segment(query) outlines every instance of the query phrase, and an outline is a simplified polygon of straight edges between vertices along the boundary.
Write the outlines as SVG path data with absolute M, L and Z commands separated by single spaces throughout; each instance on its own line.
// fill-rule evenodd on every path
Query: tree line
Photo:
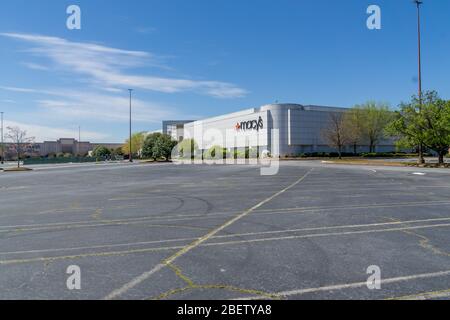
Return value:
M 428 91 L 421 97 L 413 96 L 410 102 L 400 104 L 397 110 L 393 111 L 387 104 L 371 102 L 356 106 L 344 112 L 330 113 L 329 122 L 321 132 L 322 137 L 329 146 L 336 149 L 341 159 L 345 147 L 352 147 L 354 155 L 358 153 L 358 146 L 369 145 L 369 152 L 375 152 L 377 146 L 385 139 L 391 139 L 395 141 L 398 149 L 414 149 L 419 152 L 419 163 L 424 163 L 423 150 L 433 150 L 438 156 L 438 161 L 440 165 L 444 163 L 444 157 L 448 154 L 450 147 L 450 100 L 444 100 L 434 91 Z M 195 141 L 190 139 L 177 143 L 168 134 L 156 133 L 149 134 L 142 132 L 131 135 L 131 151 L 128 139 L 121 149 L 111 151 L 104 147 L 100 147 L 94 150 L 94 156 L 107 156 L 112 154 L 132 154 L 138 157 L 156 160 L 161 159 L 170 160 L 173 150 L 177 146 L 177 153 L 182 157 L 193 153 L 198 147 Z M 8 127 L 6 137 L 11 141 L 17 156 L 19 167 L 21 157 L 25 147 L 33 142 L 34 138 L 27 137 L 26 132 L 16 127 Z M 227 152 L 218 146 L 214 146 L 205 155 L 214 157 L 218 154 Z
M 140 132 L 132 135 L 131 138 L 131 152 L 135 158 L 136 157 L 147 159 L 151 159 L 155 161 L 161 159 L 168 161 L 171 159 L 172 150 L 178 145 L 177 141 L 174 141 L 171 136 L 166 134 L 160 133 L 153 133 L 149 134 L 144 132 Z M 130 142 L 128 138 L 122 147 L 123 154 L 127 155 L 130 154 Z
M 351 145 L 356 155 L 358 145 L 368 145 L 370 153 L 375 152 L 377 146 L 385 139 L 390 139 L 394 140 L 398 149 L 415 149 L 419 151 L 419 162 L 424 164 L 423 148 L 434 151 L 438 156 L 438 163 L 443 165 L 445 156 L 450 148 L 450 101 L 442 100 L 435 91 L 428 91 L 421 98 L 414 96 L 410 102 L 400 104 L 398 110 L 392 111 L 387 104 L 371 102 L 356 106 L 345 112 L 330 113 L 328 125 L 322 131 L 322 137 L 329 146 L 336 149 L 341 159 L 344 148 Z

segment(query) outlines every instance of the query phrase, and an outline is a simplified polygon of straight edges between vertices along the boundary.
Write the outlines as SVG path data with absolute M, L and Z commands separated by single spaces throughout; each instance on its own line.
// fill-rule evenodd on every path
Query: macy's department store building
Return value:
M 330 123 L 330 113 L 344 112 L 349 109 L 295 104 L 272 104 L 198 121 L 163 121 L 163 133 L 169 134 L 177 141 L 190 138 L 194 139 L 200 150 L 207 150 L 213 146 L 220 146 L 232 151 L 233 149 L 240 150 L 248 148 L 256 148 L 261 152 L 267 151 L 274 155 L 284 156 L 318 152 L 335 152 L 333 148 L 329 147 L 322 137 L 322 132 Z M 382 141 L 376 148 L 376 152 L 386 152 L 395 151 L 395 146 L 392 140 Z M 357 152 L 369 152 L 369 145 L 357 145 Z M 349 147 L 344 151 L 353 152 L 353 147 Z

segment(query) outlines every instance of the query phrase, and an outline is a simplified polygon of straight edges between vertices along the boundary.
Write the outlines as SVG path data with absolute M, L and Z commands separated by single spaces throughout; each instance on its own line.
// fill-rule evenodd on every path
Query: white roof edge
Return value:
M 270 104 L 263 105 L 257 108 L 252 108 L 241 111 L 219 116 L 217 116 L 196 121 L 185 124 L 185 126 L 192 126 L 196 124 L 203 123 L 207 123 L 219 121 L 240 116 L 248 115 L 254 113 L 265 111 L 272 107 L 280 106 L 293 107 L 299 107 L 304 108 L 305 111 L 344 111 L 349 109 L 347 108 L 335 107 L 327 106 L 309 105 L 305 105 L 293 103 L 276 103 Z
M 241 111 L 232 113 L 220 116 L 213 117 L 200 120 L 186 124 L 185 126 L 191 126 L 197 123 L 212 122 L 224 120 L 230 118 L 252 114 L 256 112 L 258 112 L 259 108 L 250 108 L 252 109 L 248 109 Z

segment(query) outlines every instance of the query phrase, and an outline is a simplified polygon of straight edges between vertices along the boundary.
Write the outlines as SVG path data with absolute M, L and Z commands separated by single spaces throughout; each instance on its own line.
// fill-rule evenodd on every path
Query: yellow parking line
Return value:
M 346 283 L 342 284 L 325 286 L 321 287 L 301 289 L 285 291 L 276 293 L 276 295 L 283 297 L 296 296 L 302 295 L 310 293 L 326 292 L 339 290 L 361 288 L 367 286 L 367 282 L 365 280 L 364 282 Z M 444 271 L 429 273 L 419 274 L 399 277 L 382 279 L 380 284 L 383 285 L 394 283 L 412 281 L 421 279 L 425 279 L 441 277 L 450 276 L 450 270 L 446 270 Z M 257 296 L 251 297 L 244 297 L 236 300 L 256 300 L 261 298 Z
M 0 260 L 0 265 L 4 265 L 19 264 L 37 262 L 45 262 L 63 260 L 67 260 L 83 258 L 88 257 L 94 257 L 117 256 L 122 256 L 130 254 L 139 253 L 155 252 L 159 251 L 176 250 L 184 247 L 182 246 L 176 246 L 172 247 L 167 247 L 147 248 L 130 250 L 122 251 L 102 252 L 98 253 L 87 253 L 83 254 L 62 256 L 48 257 L 41 257 L 21 259 L 5 260 Z
M 421 293 L 413 295 L 409 295 L 400 297 L 396 297 L 388 299 L 386 300 L 429 300 L 441 298 L 450 298 L 450 289 L 446 290 L 436 291 Z
M 183 248 L 167 259 L 163 262 L 159 264 L 149 271 L 144 273 L 123 286 L 119 289 L 115 290 L 105 297 L 106 300 L 117 298 L 126 292 L 147 279 L 153 274 L 159 271 L 168 265 L 173 263 L 175 260 L 199 246 L 221 231 L 243 218 L 282 194 L 304 181 L 306 177 L 315 169 L 311 169 L 294 183 L 285 188 L 266 199 L 260 202 L 251 208 L 245 211 L 222 225 L 216 228 L 209 233 Z

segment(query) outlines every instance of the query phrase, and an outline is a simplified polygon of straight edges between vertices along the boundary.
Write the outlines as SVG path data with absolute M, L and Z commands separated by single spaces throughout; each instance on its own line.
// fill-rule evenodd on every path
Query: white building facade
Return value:
M 323 130 L 330 125 L 330 114 L 348 111 L 348 109 L 341 108 L 293 104 L 271 104 L 256 108 L 248 109 L 243 111 L 207 119 L 175 125 L 180 132 L 171 132 L 171 136 L 194 139 L 200 150 L 207 150 L 214 146 L 220 146 L 230 150 L 257 149 L 259 153 L 266 151 L 275 156 L 285 156 L 298 155 L 303 153 L 332 152 L 337 151 L 328 146 L 322 137 Z M 376 149 L 377 152 L 390 152 L 396 149 L 393 141 L 387 140 L 380 142 Z M 368 144 L 357 146 L 357 152 L 369 152 Z M 348 146 L 347 152 L 354 152 L 354 146 Z

